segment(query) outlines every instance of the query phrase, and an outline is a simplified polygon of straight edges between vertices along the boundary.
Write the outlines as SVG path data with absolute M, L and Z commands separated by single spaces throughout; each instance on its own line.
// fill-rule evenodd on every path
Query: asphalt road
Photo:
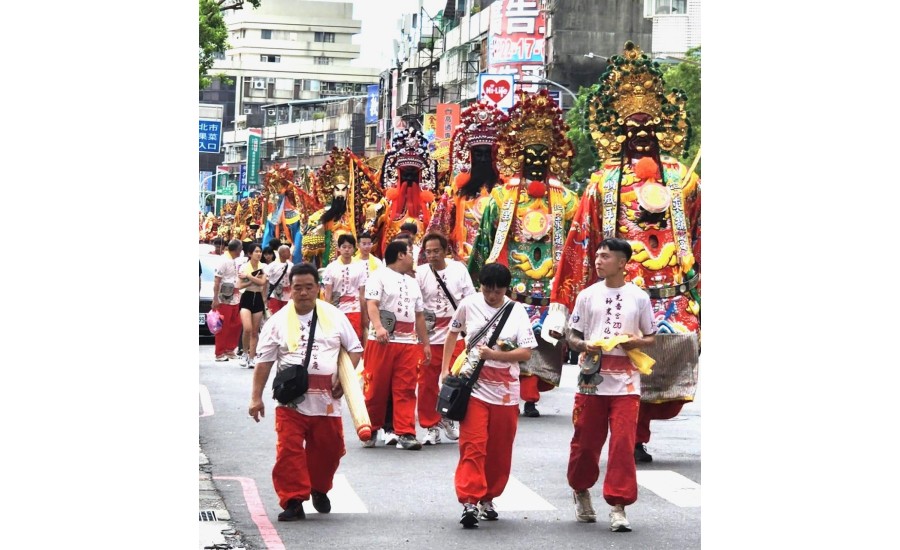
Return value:
M 307 501 L 305 522 L 279 523 L 276 517 L 281 510 L 271 483 L 271 469 L 275 458 L 274 403 L 266 390 L 267 416 L 257 425 L 247 412 L 253 370 L 241 369 L 236 361 L 215 364 L 211 345 L 200 345 L 200 446 L 209 460 L 214 483 L 223 498 L 234 525 L 248 549 L 353 548 L 471 548 L 473 544 L 487 544 L 492 548 L 563 548 L 682 549 L 700 548 L 700 399 L 686 406 L 678 418 L 652 423 L 653 438 L 648 448 L 655 461 L 638 465 L 639 501 L 626 509 L 634 531 L 614 534 L 608 530 L 608 507 L 602 499 L 602 477 L 605 471 L 605 456 L 601 463 L 601 478 L 591 491 L 599 522 L 592 524 L 577 523 L 566 477 L 574 386 L 575 366 L 565 366 L 562 387 L 543 394 L 538 406 L 543 416 L 536 419 L 520 417 L 513 455 L 512 476 L 503 496 L 495 500 L 501 521 L 481 523 L 479 529 L 465 530 L 458 523 L 461 511 L 452 484 L 459 453 L 456 442 L 447 442 L 418 451 L 403 451 L 380 444 L 374 449 L 364 449 L 356 437 L 349 414 L 344 406 L 344 428 L 347 452 L 337 472 L 334 489 L 329 493 L 334 510 L 328 515 L 317 514 Z

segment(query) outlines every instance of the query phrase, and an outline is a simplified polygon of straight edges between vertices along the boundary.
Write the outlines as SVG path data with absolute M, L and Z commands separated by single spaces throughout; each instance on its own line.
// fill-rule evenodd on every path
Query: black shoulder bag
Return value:
M 303 365 L 292 365 L 286 364 L 284 369 L 278 372 L 273 382 L 273 398 L 281 404 L 286 405 L 305 395 L 309 386 L 308 370 L 317 322 L 317 308 L 314 308 L 309 338 L 308 339 L 305 359 Z
M 464 378 L 459 376 L 449 375 L 445 378 L 439 393 L 436 410 L 443 416 L 449 419 L 460 421 L 464 419 L 473 387 L 485 362 L 484 358 L 480 359 L 470 377 Z M 498 315 L 502 315 L 496 329 L 487 344 L 489 348 L 494 346 L 505 323 L 509 316 L 514 305 L 514 301 L 510 300 L 485 324 L 482 330 L 472 339 L 469 351 L 479 341 Z
M 433 266 L 430 267 L 439 285 L 452 305 L 455 311 L 458 307 L 456 302 L 445 284 Z M 464 337 L 466 336 L 466 332 L 460 332 L 461 336 Z

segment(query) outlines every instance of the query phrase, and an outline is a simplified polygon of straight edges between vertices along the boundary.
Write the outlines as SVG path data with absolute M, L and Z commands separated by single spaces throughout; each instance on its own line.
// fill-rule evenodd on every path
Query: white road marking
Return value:
M 351 487 L 345 475 L 341 474 L 335 474 L 333 481 L 333 488 L 327 493 L 332 505 L 331 513 L 345 513 L 349 514 L 356 513 L 369 513 L 363 502 Z M 304 503 L 304 510 L 306 514 L 317 513 L 310 500 Z
M 494 503 L 499 513 L 509 511 L 557 510 L 554 506 L 540 496 L 514 477 L 510 476 L 506 487 L 502 495 L 494 499 Z
M 700 507 L 700 485 L 685 477 L 673 471 L 663 470 L 637 470 L 637 483 L 655 493 L 666 500 L 680 507 Z
M 213 415 L 214 413 L 211 397 L 208 390 L 206 386 L 201 384 L 200 387 L 200 392 L 199 394 L 201 407 L 203 411 L 200 417 L 205 417 Z

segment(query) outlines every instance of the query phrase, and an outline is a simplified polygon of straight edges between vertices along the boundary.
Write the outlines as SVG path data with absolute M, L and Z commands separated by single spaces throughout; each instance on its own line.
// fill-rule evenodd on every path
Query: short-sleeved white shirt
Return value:
M 267 266 L 267 275 L 269 286 L 269 292 L 272 298 L 285 302 L 290 301 L 290 271 L 293 265 L 292 261 L 282 262 L 276 260 Z M 278 282 L 277 287 L 273 286 Z M 287 268 L 285 272 L 285 265 Z
M 226 253 L 223 256 L 223 261 L 216 267 L 215 276 L 221 278 L 221 283 L 231 283 L 236 286 L 232 297 L 226 302 L 221 303 L 228 305 L 236 305 L 240 303 L 240 292 L 237 288 L 237 283 L 238 267 L 236 264 L 237 259 L 231 258 L 230 254 Z
M 570 328 L 581 332 L 588 343 L 622 334 L 648 335 L 656 332 L 651 303 L 648 294 L 632 283 L 616 288 L 608 288 L 604 281 L 600 281 L 583 290 L 577 297 L 569 321 Z M 597 385 L 595 395 L 640 395 L 640 373 L 633 367 L 624 350 L 617 346 L 611 351 L 602 353 L 600 373 L 604 380 Z
M 416 272 L 416 279 L 423 296 L 424 308 L 434 312 L 437 319 L 433 334 L 429 335 L 430 344 L 443 344 L 447 336 L 450 321 L 455 311 L 453 306 L 440 286 L 430 265 L 423 264 Z M 458 306 L 464 298 L 475 293 L 474 285 L 466 267 L 460 262 L 448 259 L 446 268 L 436 272 L 443 280 Z
M 303 400 L 297 407 L 300 413 L 310 416 L 341 416 L 341 401 L 332 396 L 331 389 L 337 378 L 337 362 L 341 346 L 351 352 L 362 352 L 363 349 L 354 329 L 346 316 L 335 307 L 324 302 L 316 302 L 320 315 L 317 325 L 308 369 L 309 377 L 309 388 Z M 313 312 L 298 316 L 300 320 L 300 344 L 294 352 L 290 352 L 287 343 L 287 315 L 297 315 L 293 306 L 289 303 L 269 318 L 262 328 L 257 347 L 257 360 L 263 362 L 278 360 L 278 372 L 292 364 L 303 365 L 309 337 Z M 323 327 L 321 317 L 326 314 L 332 322 L 332 333 L 327 333 Z
M 345 313 L 359 313 L 361 306 L 359 298 L 360 289 L 366 288 L 367 272 L 364 263 L 352 261 L 348 264 L 343 264 L 340 257 L 330 263 L 323 272 L 322 285 L 332 285 L 332 299 L 339 298 L 338 308 Z
M 365 299 L 380 300 L 379 309 L 392 312 L 396 316 L 397 326 L 389 341 L 398 343 L 417 343 L 417 336 L 414 328 L 416 313 L 423 311 L 423 301 L 420 289 L 414 278 L 395 271 L 389 267 L 373 272 L 366 283 Z M 374 326 L 370 321 L 369 339 L 373 340 L 376 338 Z
M 504 362 L 487 360 L 481 370 L 471 395 L 489 404 L 518 406 L 520 391 L 519 378 L 520 370 L 518 362 Z M 488 306 L 481 292 L 470 295 L 463 299 L 452 319 L 449 331 L 454 332 L 467 332 L 466 341 L 468 347 L 476 335 L 499 309 Z M 499 335 L 498 341 L 507 339 L 520 348 L 534 348 L 538 347 L 528 314 L 522 304 L 514 302 L 513 308 Z M 481 343 L 488 344 L 499 321 L 499 317 L 475 345 Z M 496 344 L 493 349 L 500 349 Z

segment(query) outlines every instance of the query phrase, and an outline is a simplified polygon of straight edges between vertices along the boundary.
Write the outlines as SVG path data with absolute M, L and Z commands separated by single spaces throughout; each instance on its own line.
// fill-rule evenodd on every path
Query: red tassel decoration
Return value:
M 464 186 L 469 182 L 471 178 L 471 174 L 468 172 L 462 172 L 457 175 L 454 181 L 454 188 L 457 190 L 461 189 Z
M 635 166 L 634 171 L 636 177 L 641 180 L 658 180 L 660 176 L 659 168 L 655 160 L 649 157 L 644 157 L 639 160 Z
M 546 190 L 546 186 L 543 182 L 537 181 L 532 181 L 528 184 L 527 191 L 530 197 L 536 198 L 540 198 L 545 196 Z

